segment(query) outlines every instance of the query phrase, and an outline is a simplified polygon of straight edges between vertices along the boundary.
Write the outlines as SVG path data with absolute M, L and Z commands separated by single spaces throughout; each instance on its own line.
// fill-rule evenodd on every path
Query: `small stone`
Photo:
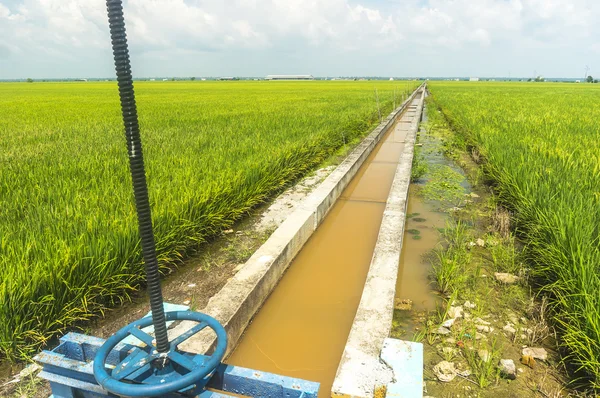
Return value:
M 489 326 L 483 325 L 476 325 L 476 329 L 480 332 L 489 333 L 494 331 L 494 328 Z
M 447 338 L 443 341 L 447 344 L 453 345 L 456 344 L 456 340 L 454 338 L 448 337 L 450 338 Z
M 508 273 L 494 273 L 495 278 L 499 281 L 506 284 L 513 284 L 519 280 L 520 279 L 518 276 Z
M 465 301 L 465 304 L 464 302 L 463 306 L 468 309 L 472 309 L 476 308 L 476 304 L 472 303 L 469 301 Z
M 476 246 L 476 243 L 472 241 L 468 243 L 468 245 L 470 248 Z
M 447 320 L 442 323 L 442 326 L 449 329 L 450 328 L 452 327 L 456 319 L 454 318 L 452 318 Z
M 473 192 L 469 193 L 471 194 L 467 194 L 471 197 L 474 198 L 478 198 L 481 197 L 477 194 Z
M 192 288 L 196 287 L 196 284 L 195 283 L 191 283 L 187 285 L 188 288 Z
M 507 323 L 503 328 L 504 331 L 507 332 L 512 335 L 516 334 L 516 329 L 512 327 L 513 326 L 509 323 Z
M 230 234 L 234 232 L 234 231 L 233 229 L 229 229 L 222 232 L 225 234 Z
M 447 314 L 449 318 L 461 318 L 463 315 L 463 307 L 461 306 L 451 306 L 448 311 L 448 314 Z
M 482 319 L 478 317 L 473 320 L 474 323 L 481 325 L 490 325 L 491 323 Z
M 395 309 L 404 311 L 408 311 L 412 310 L 412 306 L 413 304 L 412 300 L 408 299 L 402 299 L 396 298 L 395 301 Z
M 482 349 L 481 349 L 477 351 L 479 357 L 482 361 L 487 362 L 491 359 L 491 356 L 488 350 Z
M 456 377 L 457 373 L 454 363 L 446 361 L 443 361 L 434 366 L 433 371 L 439 381 L 444 382 L 450 382 Z
M 475 335 L 475 340 L 487 339 L 486 336 L 478 332 L 476 332 Z
M 547 351 L 543 348 L 534 348 L 530 347 L 522 350 L 523 357 L 524 356 L 529 356 L 535 359 L 540 359 L 538 360 L 546 361 L 548 356 Z
M 189 300 L 184 300 L 183 303 L 185 305 L 189 305 L 191 301 Z
M 463 318 L 467 320 L 471 319 L 471 314 L 470 314 L 466 312 L 465 312 L 463 316 L 465 317 Z
M 446 335 L 450 334 L 450 330 L 442 326 L 440 326 L 440 327 L 431 333 L 441 335 Z
M 485 245 L 485 241 L 483 239 L 479 238 L 476 240 L 476 244 L 481 247 L 484 247 Z
M 509 379 L 515 380 L 516 376 L 516 367 L 513 360 L 511 359 L 501 359 L 499 365 L 500 371 L 503 376 Z

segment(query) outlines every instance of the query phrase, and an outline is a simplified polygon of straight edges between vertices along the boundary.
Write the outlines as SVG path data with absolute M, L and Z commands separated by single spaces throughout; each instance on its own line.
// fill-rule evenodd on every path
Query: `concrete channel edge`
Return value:
M 416 108 L 417 116 L 412 123 L 406 137 L 404 150 L 396 171 L 384 213 L 372 259 L 358 309 L 332 386 L 332 397 L 373 397 L 376 386 L 386 386 L 399 378 L 393 373 L 397 366 L 390 366 L 388 361 L 381 361 L 382 350 L 391 330 L 399 262 L 402 246 L 415 141 L 425 97 L 424 90 Z M 422 365 L 414 371 L 419 373 L 418 381 L 421 385 L 411 385 L 410 390 L 419 392 L 410 394 L 405 389 L 403 397 L 422 397 Z
M 201 311 L 214 317 L 226 328 L 228 340 L 227 356 L 232 352 L 247 326 L 258 311 L 287 269 L 293 259 L 313 233 L 380 140 L 413 100 L 422 85 L 372 131 L 346 158 L 297 208 L 271 235 L 268 239 L 251 257 L 244 265 L 208 303 Z M 203 354 L 210 351 L 215 342 L 215 334 L 208 332 L 198 334 L 178 347 L 187 352 Z M 195 324 L 183 321 L 169 332 L 170 338 L 180 335 Z

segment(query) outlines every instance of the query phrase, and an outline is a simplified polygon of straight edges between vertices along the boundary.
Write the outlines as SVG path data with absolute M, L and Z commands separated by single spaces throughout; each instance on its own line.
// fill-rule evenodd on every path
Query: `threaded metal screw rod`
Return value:
M 149 296 L 156 341 L 157 350 L 162 353 L 169 352 L 169 344 L 158 267 L 146 179 L 134 91 L 123 12 L 122 0 L 107 0 L 108 17 L 117 78 L 121 105 L 134 192 L 142 251 L 145 264 Z

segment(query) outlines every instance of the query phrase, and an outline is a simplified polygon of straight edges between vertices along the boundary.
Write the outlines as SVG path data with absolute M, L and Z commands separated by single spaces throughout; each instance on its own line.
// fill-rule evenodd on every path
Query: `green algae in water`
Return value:
M 413 235 L 412 238 L 414 240 L 419 240 L 423 237 L 420 235 Z
M 427 174 L 428 180 L 421 191 L 422 195 L 428 200 L 434 200 L 446 205 L 458 205 L 464 201 L 465 188 L 461 185 L 465 179 L 464 175 L 452 169 L 451 167 L 443 165 L 439 165 L 432 168 L 431 172 Z
M 418 222 L 425 222 L 426 220 L 425 218 L 417 217 L 418 218 L 413 218 L 413 221 Z
M 408 233 L 412 235 L 420 235 L 420 231 L 417 229 L 410 229 L 406 231 Z

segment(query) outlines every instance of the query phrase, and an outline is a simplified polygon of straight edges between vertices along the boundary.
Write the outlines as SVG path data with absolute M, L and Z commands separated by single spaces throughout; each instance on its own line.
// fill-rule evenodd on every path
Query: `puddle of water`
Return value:
M 432 207 L 423 201 L 415 192 L 415 185 L 411 184 L 409 192 L 409 198 L 406 223 L 400 260 L 398 277 L 396 285 L 396 298 L 403 299 L 410 299 L 413 303 L 413 311 L 427 311 L 435 309 L 437 296 L 432 291 L 428 278 L 431 271 L 431 267 L 426 255 L 437 246 L 441 235 L 438 229 L 445 226 L 447 215 L 434 211 Z M 415 235 L 415 231 L 420 232 Z
M 411 124 L 398 122 L 371 155 L 341 196 L 321 225 L 293 261 L 290 267 L 245 332 L 238 345 L 226 362 L 240 366 L 321 382 L 319 397 L 329 397 L 334 377 L 359 303 L 392 181 L 404 145 L 393 141 L 397 130 L 402 129 L 405 136 Z

